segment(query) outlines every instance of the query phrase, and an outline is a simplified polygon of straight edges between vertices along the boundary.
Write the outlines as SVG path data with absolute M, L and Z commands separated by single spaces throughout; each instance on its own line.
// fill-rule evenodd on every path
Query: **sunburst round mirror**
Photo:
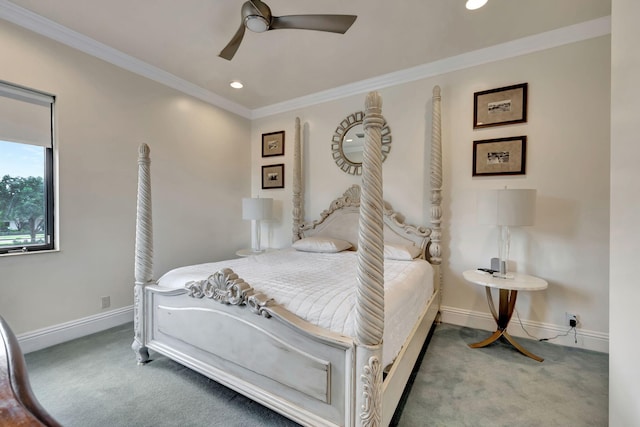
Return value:
M 362 168 L 364 145 L 364 132 L 363 125 L 364 113 L 361 111 L 348 115 L 337 127 L 333 136 L 331 145 L 332 157 L 340 169 L 347 173 L 354 175 L 362 175 Z M 381 132 L 382 146 L 382 162 L 385 160 L 390 151 L 392 138 L 390 129 L 385 119 Z

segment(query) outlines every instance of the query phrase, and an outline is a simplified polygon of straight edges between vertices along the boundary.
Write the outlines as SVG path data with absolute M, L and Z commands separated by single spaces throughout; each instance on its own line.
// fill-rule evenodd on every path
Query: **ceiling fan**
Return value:
M 344 34 L 358 17 L 354 15 L 291 15 L 278 17 L 272 15 L 269 6 L 260 0 L 248 0 L 242 6 L 241 11 L 242 21 L 240 26 L 236 33 L 224 49 L 220 52 L 219 56 L 224 59 L 231 60 L 238 49 L 245 33 L 245 27 L 254 32 L 263 32 L 278 29 L 303 29 L 330 32 Z

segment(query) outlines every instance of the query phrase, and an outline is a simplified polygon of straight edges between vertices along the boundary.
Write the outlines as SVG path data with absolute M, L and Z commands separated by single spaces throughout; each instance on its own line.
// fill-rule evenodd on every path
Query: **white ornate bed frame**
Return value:
M 377 92 L 367 95 L 364 125 L 365 143 L 361 192 L 358 186 L 351 187 L 312 223 L 303 223 L 300 122 L 296 117 L 293 196 L 294 240 L 311 235 L 333 234 L 336 230 L 358 242 L 358 256 L 356 306 L 356 335 L 353 339 L 318 327 L 301 319 L 254 290 L 229 268 L 212 274 L 211 279 L 191 283 L 183 289 L 168 289 L 157 286 L 152 277 L 152 235 L 149 146 L 140 145 L 134 296 L 134 341 L 132 345 L 139 363 L 149 362 L 148 348 L 156 351 L 304 425 L 317 426 L 380 426 L 389 424 L 425 340 L 438 313 L 440 301 L 441 221 L 441 195 L 440 90 L 437 85 L 433 91 L 433 112 L 431 154 L 431 228 L 410 226 L 383 201 L 380 138 L 382 123 L 381 100 Z M 382 342 L 384 323 L 383 246 L 385 241 L 401 241 L 414 243 L 423 249 L 422 257 L 434 265 L 434 294 L 383 381 Z

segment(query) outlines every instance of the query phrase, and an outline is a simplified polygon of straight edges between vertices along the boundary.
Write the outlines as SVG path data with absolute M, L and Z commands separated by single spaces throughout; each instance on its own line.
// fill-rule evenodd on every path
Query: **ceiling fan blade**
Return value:
M 351 15 L 287 15 L 289 16 L 273 17 L 269 29 L 303 29 L 330 32 L 344 34 L 356 20 L 357 16 Z
M 219 57 L 229 60 L 231 60 L 235 54 L 239 47 L 243 38 L 245 31 L 245 26 L 242 22 L 239 28 L 231 40 L 223 50 L 219 53 Z

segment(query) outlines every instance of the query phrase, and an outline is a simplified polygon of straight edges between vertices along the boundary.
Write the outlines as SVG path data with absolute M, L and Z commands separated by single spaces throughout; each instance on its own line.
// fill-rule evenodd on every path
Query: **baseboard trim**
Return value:
M 572 332 L 565 336 L 558 336 L 566 333 L 570 328 L 563 326 L 521 319 L 522 327 L 515 313 L 508 328 L 508 332 L 513 336 L 533 339 L 523 330 L 523 326 L 532 335 L 537 338 L 558 337 L 548 341 L 553 344 L 590 350 L 605 353 L 609 353 L 609 334 L 577 328 L 576 335 Z M 445 323 L 490 331 L 495 330 L 495 322 L 490 314 L 447 306 L 441 306 L 441 321 Z
M 98 332 L 133 321 L 133 306 L 125 307 L 71 321 L 19 335 L 17 336 L 21 349 L 25 354 L 78 338 Z
M 22 334 L 17 337 L 22 350 L 25 354 L 88 335 L 133 321 L 133 306 L 129 306 Z M 447 306 L 441 306 L 441 321 L 445 323 L 490 331 L 495 329 L 495 323 L 490 314 Z M 576 336 L 572 333 L 566 336 L 560 336 L 547 342 L 554 344 L 579 348 L 605 353 L 609 353 L 609 338 L 608 334 L 578 328 Z M 566 333 L 568 327 L 526 320 L 521 320 L 522 325 L 532 335 L 538 338 L 552 337 Z M 530 338 L 522 328 L 518 319 L 514 317 L 508 329 L 510 334 L 517 337 Z

